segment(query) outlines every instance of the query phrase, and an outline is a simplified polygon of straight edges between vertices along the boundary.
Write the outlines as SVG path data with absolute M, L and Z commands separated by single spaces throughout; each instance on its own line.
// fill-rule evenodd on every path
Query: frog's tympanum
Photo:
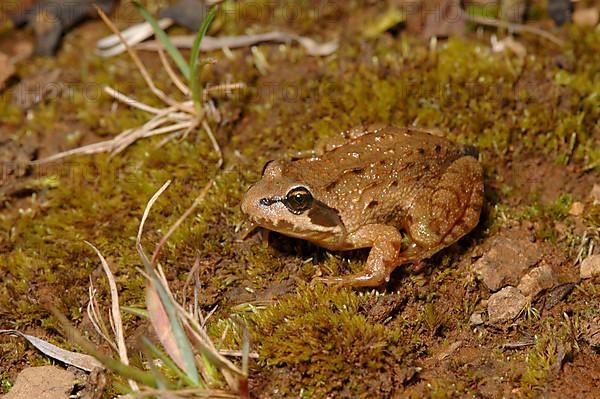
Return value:
M 364 271 L 353 275 L 321 279 L 326 282 L 349 286 L 376 286 L 388 281 L 391 273 L 397 266 L 404 264 L 416 264 L 455 242 L 471 230 L 478 222 L 483 202 L 483 179 L 481 166 L 468 148 L 418 129 L 389 127 L 372 127 L 344 132 L 336 143 L 330 143 L 314 153 L 312 157 L 288 161 L 271 161 L 265 165 L 261 179 L 248 190 L 242 204 L 242 210 L 256 225 L 290 236 L 304 239 L 331 250 L 346 250 L 371 247 Z

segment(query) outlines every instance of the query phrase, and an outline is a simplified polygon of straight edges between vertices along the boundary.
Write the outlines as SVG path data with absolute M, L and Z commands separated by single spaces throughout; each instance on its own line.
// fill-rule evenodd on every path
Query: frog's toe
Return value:
M 320 277 L 313 279 L 327 285 L 342 288 L 374 287 L 380 286 L 380 285 L 389 281 L 389 276 L 384 274 L 364 272 L 365 273 L 360 273 L 342 277 Z
M 320 283 L 328 286 L 332 286 L 338 288 L 345 286 L 344 282 L 344 278 L 340 277 L 316 277 L 311 281 L 311 285 L 313 285 L 317 283 Z

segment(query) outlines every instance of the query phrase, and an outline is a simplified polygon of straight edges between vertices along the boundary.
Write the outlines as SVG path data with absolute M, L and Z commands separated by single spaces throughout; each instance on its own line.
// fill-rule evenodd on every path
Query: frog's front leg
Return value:
M 354 233 L 350 234 L 348 238 L 348 243 L 354 248 L 360 248 L 371 247 L 365 268 L 362 272 L 348 276 L 341 277 L 319 278 L 317 280 L 329 284 L 353 287 L 369 287 L 378 286 L 388 281 L 393 270 L 404 261 L 400 255 L 400 251 L 402 243 L 402 236 L 398 230 L 393 226 L 373 224 L 362 227 Z

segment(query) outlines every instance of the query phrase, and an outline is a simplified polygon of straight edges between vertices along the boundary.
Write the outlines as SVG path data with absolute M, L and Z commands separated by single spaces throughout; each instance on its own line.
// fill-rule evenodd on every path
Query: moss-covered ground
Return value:
M 387 7 L 373 2 L 352 1 L 326 7 L 310 1 L 240 2 L 228 16 L 218 16 L 212 34 L 235 34 L 285 28 L 321 41 L 339 38 L 339 51 L 327 57 L 309 57 L 301 47 L 273 44 L 210 54 L 217 62 L 203 70 L 202 80 L 211 84 L 242 81 L 248 88 L 235 96 L 215 100 L 223 119 L 213 130 L 225 154 L 224 168 L 218 170 L 211 144 L 201 131 L 158 147 L 161 138 L 140 141 L 119 156 L 84 156 L 24 169 L 21 177 L 13 173 L 21 154 L 50 155 L 58 151 L 107 138 L 145 122 L 148 115 L 119 104 L 99 90 L 104 84 L 116 87 L 151 105 L 159 105 L 126 54 L 106 61 L 93 54 L 94 41 L 110 32 L 98 21 L 88 21 L 67 35 L 56 58 L 31 60 L 18 65 L 18 74 L 24 80 L 45 70 L 60 68 L 63 93 L 24 112 L 11 103 L 9 94 L 0 99 L 0 143 L 15 149 L 1 162 L 4 191 L 0 191 L 0 328 L 16 328 L 68 347 L 47 307 L 53 303 L 96 341 L 85 314 L 89 276 L 98 280 L 100 303 L 109 303 L 97 257 L 82 240 L 93 242 L 108 259 L 116 275 L 123 305 L 143 306 L 143 278 L 135 269 L 140 263 L 133 244 L 146 200 L 169 178 L 174 183 L 157 202 L 146 225 L 145 246 L 151 249 L 211 178 L 216 182 L 200 207 L 171 238 L 160 259 L 175 291 L 182 288 L 197 255 L 200 259 L 201 305 L 205 312 L 219 305 L 211 320 L 210 331 L 218 338 L 234 314 L 247 320 L 258 357 L 251 365 L 251 388 L 255 397 L 487 397 L 538 396 L 583 397 L 598 381 L 600 356 L 583 340 L 583 326 L 600 315 L 600 280 L 585 280 L 554 308 L 537 312 L 538 303 L 512 323 L 502 327 L 470 327 L 469 316 L 490 293 L 474 276 L 470 266 L 477 249 L 506 224 L 530 222 L 540 239 L 549 242 L 573 263 L 583 235 L 599 240 L 600 208 L 585 201 L 600 172 L 600 30 L 567 25 L 555 32 L 567 42 L 562 48 L 531 34 L 518 37 L 529 53 L 522 59 L 509 52 L 493 53 L 489 44 L 491 31 L 471 28 L 465 36 L 431 42 L 397 29 L 366 39 L 364 27 Z M 479 226 L 456 245 L 438 254 L 422 274 L 397 269 L 390 284 L 375 291 L 337 290 L 309 283 L 315 275 L 344 274 L 362 268 L 366 252 L 332 253 L 302 241 L 272 234 L 267 245 L 257 233 L 241 241 L 244 218 L 238 205 L 247 187 L 259 177 L 263 163 L 293 151 L 311 149 L 317 140 L 370 121 L 438 129 L 454 140 L 478 146 L 485 171 L 487 205 Z M 8 390 L 20 368 L 50 362 L 16 338 L 0 337 L 0 393 Z M 141 55 L 161 88 L 176 96 L 176 90 L 153 53 Z M 0 49 L 10 49 L 14 42 L 30 39 L 30 33 L 7 30 L 0 37 Z M 535 345 L 515 350 L 501 350 L 501 344 L 537 337 Z M 131 337 L 139 333 L 140 320 L 128 314 L 125 321 Z M 128 2 L 121 2 L 120 27 L 132 22 Z M 573 202 L 585 202 L 583 215 L 568 214 Z M 241 339 L 231 333 L 225 344 L 235 349 Z M 265 71 L 259 71 L 255 51 L 267 60 Z M 567 364 L 556 367 L 557 352 L 566 356 Z M 161 2 L 146 2 L 153 11 Z

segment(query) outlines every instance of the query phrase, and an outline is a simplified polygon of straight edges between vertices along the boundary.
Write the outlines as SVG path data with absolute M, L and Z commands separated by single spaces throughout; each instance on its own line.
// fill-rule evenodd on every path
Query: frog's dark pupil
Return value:
M 297 187 L 299 188 L 292 189 L 286 196 L 284 203 L 288 209 L 295 214 L 299 214 L 312 207 L 313 198 L 310 192 L 306 188 L 302 187 Z

